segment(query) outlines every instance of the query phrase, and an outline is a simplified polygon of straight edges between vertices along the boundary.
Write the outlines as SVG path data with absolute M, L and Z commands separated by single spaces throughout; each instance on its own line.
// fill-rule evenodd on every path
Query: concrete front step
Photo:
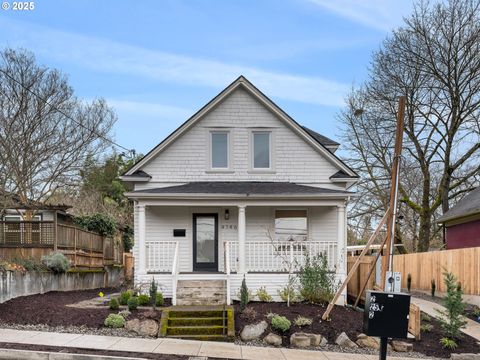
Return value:
M 224 319 L 221 317 L 194 317 L 190 318 L 186 317 L 180 318 L 170 318 L 168 323 L 169 327 L 188 326 L 193 324 L 201 326 L 222 326 Z
M 226 284 L 224 280 L 179 280 L 177 284 L 177 305 L 221 305 L 225 303 L 226 299 Z
M 195 326 L 168 326 L 167 331 L 167 336 L 171 336 L 171 335 L 175 336 L 192 335 L 224 335 L 227 331 L 226 326 L 216 326 L 218 325 L 210 326 L 199 326 L 193 325 Z

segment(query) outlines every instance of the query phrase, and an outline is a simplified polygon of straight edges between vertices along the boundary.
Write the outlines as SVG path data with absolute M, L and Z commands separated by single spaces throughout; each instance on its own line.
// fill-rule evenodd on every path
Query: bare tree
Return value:
M 400 190 L 402 203 L 401 210 L 408 221 L 409 232 L 417 250 L 426 252 L 437 233 L 434 221 L 437 215 L 448 210 L 451 202 L 456 200 L 478 183 L 480 172 L 480 54 L 480 2 L 471 0 L 451 0 L 445 3 L 431 4 L 423 2 L 417 4 L 412 15 L 405 20 L 405 24 L 386 39 L 381 49 L 374 55 L 368 80 L 361 88 L 352 92 L 349 98 L 349 107 L 339 116 L 346 126 L 344 136 L 350 146 L 352 165 L 363 175 L 364 181 L 358 186 L 363 195 L 355 208 L 359 217 L 385 211 L 388 193 L 395 124 L 396 105 L 399 94 L 407 97 L 404 145 Z
M 0 160 L 2 171 L 6 178 L 3 184 L 5 190 L 17 194 L 21 202 L 28 204 L 33 201 L 47 201 L 56 191 L 76 184 L 79 171 L 87 156 L 94 157 L 106 150 L 111 129 L 116 119 L 114 112 L 109 108 L 104 100 L 100 99 L 88 103 L 77 98 L 66 77 L 57 70 L 38 65 L 33 54 L 24 50 L 6 49 L 0 53 Z

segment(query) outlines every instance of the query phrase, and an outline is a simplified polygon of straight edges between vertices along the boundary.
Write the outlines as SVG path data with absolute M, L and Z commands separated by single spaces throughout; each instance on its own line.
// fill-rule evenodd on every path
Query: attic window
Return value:
M 225 131 L 215 131 L 211 133 L 211 169 L 229 169 L 229 132 Z
M 253 132 L 253 169 L 267 169 L 271 168 L 271 145 L 270 147 L 271 139 L 271 132 L 261 131 Z

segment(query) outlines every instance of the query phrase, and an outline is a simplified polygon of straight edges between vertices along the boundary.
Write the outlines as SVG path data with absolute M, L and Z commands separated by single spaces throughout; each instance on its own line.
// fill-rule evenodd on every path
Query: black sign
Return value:
M 366 296 L 364 319 L 363 328 L 364 326 L 364 333 L 370 336 L 375 336 L 387 338 L 407 338 L 410 302 L 410 295 L 401 293 L 393 293 L 373 291 L 367 291 Z
M 176 237 L 185 237 L 186 235 L 186 230 L 184 229 L 174 229 L 173 232 L 173 236 Z

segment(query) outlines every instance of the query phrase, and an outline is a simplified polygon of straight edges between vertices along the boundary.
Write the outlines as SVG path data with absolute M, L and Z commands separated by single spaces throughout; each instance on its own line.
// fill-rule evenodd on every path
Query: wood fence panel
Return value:
M 375 266 L 375 257 L 371 256 L 367 256 L 362 259 L 360 264 L 356 272 L 350 280 L 347 286 L 347 296 L 354 301 L 357 297 L 367 277 L 372 266 Z M 365 289 L 366 290 L 373 289 L 375 278 L 375 271 L 373 271 Z M 347 257 L 347 266 L 348 272 L 350 271 L 357 259 L 357 257 Z M 365 291 L 362 294 L 361 299 L 364 300 L 365 298 Z
M 480 295 L 480 247 L 471 248 L 437 251 L 399 255 L 395 255 L 393 263 L 394 267 L 394 271 L 398 271 L 402 273 L 402 288 L 407 288 L 407 275 L 411 274 L 412 281 L 411 288 L 419 290 L 430 291 L 431 287 L 431 280 L 435 279 L 437 291 L 442 292 L 447 291 L 443 282 L 443 275 L 444 270 L 452 272 L 462 284 L 462 287 L 465 294 Z

